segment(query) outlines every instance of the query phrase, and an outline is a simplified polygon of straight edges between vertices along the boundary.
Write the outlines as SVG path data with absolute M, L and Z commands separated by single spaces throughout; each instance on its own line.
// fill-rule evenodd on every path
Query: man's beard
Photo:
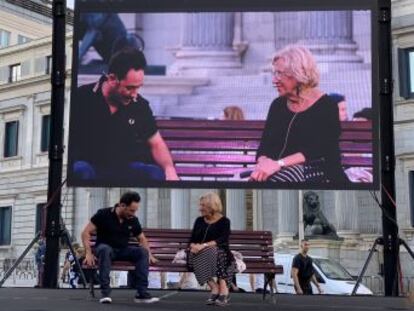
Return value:
M 119 108 L 128 104 L 133 101 L 133 99 L 124 97 L 118 93 L 116 92 L 111 92 L 109 96 L 109 99 L 111 103 L 112 104 L 118 108 Z

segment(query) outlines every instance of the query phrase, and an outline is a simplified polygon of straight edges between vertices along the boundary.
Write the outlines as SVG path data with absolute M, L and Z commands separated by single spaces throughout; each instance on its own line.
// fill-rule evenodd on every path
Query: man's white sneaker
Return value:
M 152 297 L 150 293 L 147 292 L 139 295 L 136 295 L 134 299 L 134 302 L 139 303 L 146 303 L 148 304 L 158 302 L 160 299 L 156 297 Z
M 102 297 L 99 301 L 100 303 L 105 304 L 110 304 L 112 303 L 112 299 L 109 297 Z

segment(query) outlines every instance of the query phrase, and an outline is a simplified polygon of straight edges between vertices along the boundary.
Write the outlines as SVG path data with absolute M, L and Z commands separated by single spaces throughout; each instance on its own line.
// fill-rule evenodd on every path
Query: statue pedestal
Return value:
M 341 239 L 327 239 L 325 238 L 321 239 L 317 237 L 313 237 L 310 241 L 310 255 L 313 256 L 317 255 L 318 256 L 330 258 L 335 260 L 339 260 L 340 256 L 341 247 L 343 242 Z

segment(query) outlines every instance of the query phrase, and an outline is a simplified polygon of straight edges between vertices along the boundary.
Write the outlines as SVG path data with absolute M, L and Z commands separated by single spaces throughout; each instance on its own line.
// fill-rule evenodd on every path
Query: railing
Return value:
M 4 286 L 32 286 L 36 284 L 37 280 L 37 274 L 38 274 L 34 259 L 30 258 L 26 258 L 22 260 L 22 261 L 8 278 Z M 15 258 L 7 258 L 3 259 L 0 259 L 0 279 L 2 279 L 8 269 L 14 264 L 17 259 Z
M 375 295 L 384 295 L 384 282 L 383 277 L 376 275 L 372 275 L 374 276 L 364 276 L 362 280 L 362 283 L 370 289 L 374 294 Z M 414 291 L 414 276 L 408 276 L 402 278 L 402 288 L 400 288 L 399 292 L 400 296 L 408 296 L 408 294 Z

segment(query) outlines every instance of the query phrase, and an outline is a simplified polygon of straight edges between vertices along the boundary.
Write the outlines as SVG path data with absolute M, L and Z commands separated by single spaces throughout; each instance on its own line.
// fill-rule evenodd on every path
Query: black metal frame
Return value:
M 377 250 L 376 248 L 379 244 L 380 245 L 384 246 L 384 240 L 382 237 L 378 237 L 374 242 L 369 252 L 368 256 L 360 273 L 358 277 L 355 285 L 351 294 L 352 296 L 356 295 L 356 293 L 359 287 L 363 277 L 365 274 L 367 268 L 373 255 Z M 399 239 L 398 244 L 404 246 L 409 254 L 412 258 L 414 261 L 414 253 L 403 239 Z
M 380 158 L 374 151 L 374 164 L 377 168 L 379 161 L 381 165 L 381 177 L 382 185 L 381 192 L 383 213 L 382 218 L 383 228 L 385 296 L 398 295 L 398 286 L 396 286 L 399 246 L 401 242 L 398 236 L 398 228 L 396 224 L 395 191 L 395 160 L 393 134 L 392 81 L 391 60 L 391 5 L 390 0 L 379 0 L 375 1 L 361 0 L 353 0 L 333 2 L 329 0 L 318 0 L 317 2 L 303 1 L 280 0 L 276 2 L 267 0 L 258 0 L 253 3 L 249 0 L 199 0 L 192 3 L 186 0 L 177 0 L 172 2 L 168 0 L 155 0 L 138 2 L 134 1 L 115 1 L 104 7 L 101 0 L 87 0 L 90 11 L 98 6 L 101 11 L 113 10 L 115 5 L 121 5 L 124 10 L 128 10 L 132 6 L 136 12 L 147 11 L 157 12 L 168 10 L 172 12 L 186 11 L 193 11 L 202 8 L 206 11 L 213 11 L 219 7 L 221 11 L 226 11 L 243 8 L 247 10 L 264 10 L 277 7 L 281 10 L 288 10 L 335 9 L 339 10 L 360 9 L 372 9 L 372 50 L 380 52 L 372 54 L 373 101 L 379 102 L 380 106 L 373 106 L 374 113 L 380 111 L 380 120 L 375 119 L 373 135 L 374 150 L 378 150 L 380 141 L 381 153 Z M 53 0 L 53 35 L 52 48 L 53 52 L 52 81 L 51 136 L 49 155 L 50 162 L 49 173 L 48 198 L 57 190 L 58 198 L 48 210 L 46 235 L 47 239 L 46 266 L 44 283 L 46 287 L 53 288 L 57 287 L 60 219 L 60 186 L 62 175 L 63 130 L 64 89 L 65 77 L 65 30 L 66 0 Z M 73 60 L 72 91 L 77 85 L 77 38 L 75 33 L 73 48 Z M 85 6 L 87 1 L 78 1 L 75 14 L 75 25 L 79 20 L 79 12 L 80 6 Z M 209 187 L 206 183 L 193 183 L 182 188 L 201 187 Z M 150 186 L 165 187 L 178 186 L 174 183 L 147 185 Z M 222 184 L 223 187 L 236 188 L 243 188 L 251 185 L 243 184 L 235 186 Z M 378 128 L 381 123 L 380 136 L 378 136 Z M 219 185 L 215 183 L 209 186 L 217 187 Z M 379 178 L 375 178 L 377 187 Z

